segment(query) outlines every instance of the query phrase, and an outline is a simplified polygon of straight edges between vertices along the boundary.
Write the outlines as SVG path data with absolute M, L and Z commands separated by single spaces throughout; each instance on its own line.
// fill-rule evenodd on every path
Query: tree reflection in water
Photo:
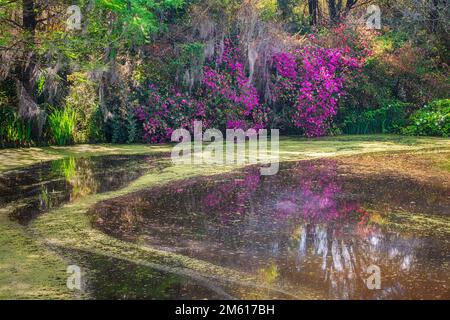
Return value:
M 100 193 L 120 188 L 142 175 L 150 166 L 151 156 L 136 155 L 134 156 L 111 156 L 80 158 L 70 157 L 49 162 L 45 162 L 25 169 L 13 170 L 0 175 L 0 207 L 11 207 L 10 217 L 21 224 L 26 225 L 39 214 L 53 208 L 59 207 L 63 203 L 71 202 L 87 195 Z
M 340 168 L 338 161 L 326 160 L 283 165 L 278 175 L 261 177 L 256 167 L 242 173 L 190 180 L 108 201 L 97 206 L 92 211 L 94 225 L 107 233 L 129 241 L 142 241 L 146 244 L 258 275 L 268 283 L 274 283 L 292 292 L 310 288 L 328 298 L 350 299 L 369 298 L 449 298 L 448 281 L 449 244 L 439 237 L 415 235 L 407 230 L 397 230 L 388 223 L 390 216 L 395 210 L 408 207 L 413 197 L 417 204 L 430 195 L 435 199 L 444 197 L 446 193 L 426 185 L 410 184 L 408 190 L 404 190 L 405 181 L 398 178 L 384 177 L 386 184 L 374 184 L 380 177 L 358 177 Z M 365 281 L 368 277 L 367 268 L 375 264 L 381 268 L 381 290 L 368 290 Z M 395 201 L 389 202 L 392 197 L 387 193 L 396 193 Z M 420 213 L 420 207 L 416 207 L 414 212 Z

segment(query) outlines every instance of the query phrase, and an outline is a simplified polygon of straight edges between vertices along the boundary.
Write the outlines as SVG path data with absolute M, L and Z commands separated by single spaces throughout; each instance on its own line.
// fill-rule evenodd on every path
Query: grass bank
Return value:
M 450 139 L 446 138 L 401 136 L 397 135 L 344 135 L 340 136 L 309 139 L 296 137 L 280 137 L 280 154 L 283 160 L 297 160 L 344 155 L 358 154 L 371 152 L 434 149 L 450 149 Z M 0 171 L 29 166 L 38 162 L 54 160 L 72 156 L 77 157 L 96 156 L 120 154 L 124 155 L 166 153 L 172 149 L 170 144 L 153 145 L 135 144 L 129 145 L 99 144 L 97 145 L 86 145 L 38 147 L 7 149 L 0 149 Z

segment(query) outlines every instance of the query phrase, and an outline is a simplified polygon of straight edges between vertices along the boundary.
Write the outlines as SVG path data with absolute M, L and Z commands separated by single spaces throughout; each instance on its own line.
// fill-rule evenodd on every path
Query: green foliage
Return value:
M 393 52 L 404 45 L 410 37 L 409 35 L 404 32 L 391 30 L 379 36 L 374 39 L 374 44 L 376 51 Z
M 441 100 L 436 100 L 413 113 L 409 119 L 409 125 L 401 131 L 403 133 L 409 135 L 418 135 L 441 136 L 448 137 L 450 134 L 450 99 L 443 99 Z
M 257 8 L 259 9 L 261 18 L 265 21 L 275 21 L 278 15 L 278 5 L 277 0 L 259 0 L 257 4 Z
M 118 143 L 124 143 L 128 140 L 127 123 L 127 116 L 130 105 L 129 101 L 130 97 L 133 93 L 129 91 L 125 83 L 118 82 L 111 85 L 108 89 L 104 103 L 109 107 L 107 121 L 105 124 L 105 134 L 107 142 Z
M 205 61 L 204 48 L 204 44 L 200 42 L 189 42 L 177 46 L 175 52 L 175 57 L 169 61 L 166 66 L 163 66 L 167 69 L 162 72 L 158 72 L 162 75 L 166 72 L 170 73 L 165 76 L 166 79 L 173 79 L 173 75 L 176 74 L 179 79 L 183 79 L 186 73 L 189 73 L 190 77 L 197 80 L 201 79 L 202 69 L 204 65 Z M 189 87 L 190 83 L 185 83 L 186 86 Z M 167 82 L 170 86 L 171 81 Z
M 93 112 L 88 125 L 89 139 L 88 141 L 91 143 L 99 143 L 104 142 L 106 141 L 104 129 L 104 123 L 103 119 L 104 117 L 100 107 L 96 106 L 94 111 Z
M 15 90 L 15 86 L 14 79 L 6 79 L 8 80 L 0 81 L 0 108 L 4 107 L 5 108 L 9 108 L 17 104 L 17 96 Z
M 128 43 L 141 43 L 146 42 L 151 34 L 159 30 L 160 26 L 160 19 L 157 17 L 156 12 L 173 8 L 175 9 L 180 8 L 183 4 L 185 0 L 165 0 L 161 1 L 147 0 L 97 0 L 96 2 L 100 7 L 108 10 L 116 14 L 115 25 L 114 31 L 116 36 L 121 38 Z
M 43 91 L 43 90 L 45 83 L 45 76 L 46 75 L 42 74 L 38 77 L 37 82 L 37 91 L 38 95 L 42 93 Z
M 8 107 L 0 107 L 0 146 L 2 147 L 15 146 L 13 147 L 24 146 L 30 146 L 32 143 L 31 135 L 32 131 L 32 121 L 28 120 L 24 120 L 20 118 L 16 112 L 12 108 Z
M 203 44 L 199 42 L 194 42 L 190 43 L 187 43 L 180 46 L 181 50 L 178 62 L 184 66 L 196 66 L 200 64 L 203 64 L 204 60 L 204 44 Z
M 381 108 L 359 112 L 353 110 L 343 109 L 342 111 L 345 115 L 342 122 L 343 132 L 349 134 L 362 134 L 385 133 L 396 133 L 400 132 L 402 127 L 406 124 L 406 113 L 411 104 L 405 103 L 398 101 L 395 101 L 384 104 Z
M 75 72 L 67 76 L 69 83 L 68 93 L 64 100 L 64 104 L 71 107 L 75 112 L 77 116 L 77 124 L 74 139 L 74 143 L 82 143 L 91 142 L 99 138 L 99 134 L 92 130 L 94 126 L 99 125 L 101 128 L 101 124 L 95 116 L 98 109 L 98 85 L 88 78 L 87 73 L 79 72 Z
M 126 142 L 128 143 L 132 143 L 136 141 L 137 127 L 137 118 L 136 120 L 134 109 L 132 109 L 130 108 L 127 113 L 127 120 L 126 124 L 128 137 Z
M 111 140 L 112 143 L 120 143 L 125 141 L 123 126 L 122 127 L 123 122 L 120 116 L 116 114 L 116 115 L 113 116 L 111 125 L 112 129 L 112 133 Z
M 77 121 L 77 115 L 74 109 L 67 105 L 64 109 L 53 109 L 51 113 L 48 118 L 48 122 L 52 136 L 52 140 L 58 145 L 66 145 L 74 142 L 74 138 Z
M 446 66 L 440 62 L 439 54 L 432 49 L 433 41 L 431 37 L 428 42 L 418 43 L 416 37 L 405 31 L 397 28 L 379 32 L 378 36 L 371 37 L 363 36 L 360 45 L 368 50 L 368 55 L 361 72 L 349 86 L 349 94 L 342 99 L 343 105 L 351 105 L 360 110 L 369 109 L 377 109 L 383 107 L 386 101 L 392 101 L 397 100 L 414 104 L 416 108 L 436 99 L 447 98 L 449 90 L 448 73 Z

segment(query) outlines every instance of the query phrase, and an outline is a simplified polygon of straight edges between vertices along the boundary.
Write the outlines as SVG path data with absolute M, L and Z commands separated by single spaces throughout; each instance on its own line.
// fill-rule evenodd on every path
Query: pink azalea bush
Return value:
M 212 59 L 203 67 L 203 78 L 200 86 L 195 92 L 187 94 L 171 89 L 163 95 L 154 84 L 149 87 L 148 101 L 136 110 L 136 117 L 141 122 L 144 133 L 144 140 L 150 143 L 157 143 L 169 141 L 173 130 L 177 128 L 184 128 L 192 131 L 194 120 L 202 120 L 204 129 L 212 127 L 220 129 L 247 129 L 252 128 L 257 130 L 268 127 L 269 121 L 268 116 L 270 109 L 261 102 L 260 94 L 247 75 L 240 50 L 229 40 L 225 40 L 223 52 Z M 337 114 L 339 98 L 345 93 L 345 85 L 350 74 L 362 66 L 363 59 L 356 57 L 345 41 L 335 44 L 335 47 L 327 47 L 311 37 L 311 44 L 291 52 L 280 52 L 274 55 L 272 59 L 274 74 L 272 85 L 274 96 L 272 107 L 280 106 L 285 116 L 284 123 L 301 129 L 304 134 L 309 137 L 325 135 L 333 118 Z M 341 27 L 337 32 L 343 32 Z M 340 39 L 346 39 L 343 35 Z
M 136 108 L 136 118 L 143 124 L 144 140 L 149 143 L 160 143 L 170 141 L 171 135 L 175 129 L 182 128 L 192 131 L 195 120 L 199 120 L 204 122 L 205 126 L 209 125 L 207 110 L 206 106 L 200 101 L 182 93 L 171 90 L 169 94 L 163 95 L 159 92 L 158 88 L 154 85 L 150 85 L 148 94 L 149 94 L 147 105 Z
M 303 130 L 304 134 L 309 137 L 325 135 L 331 119 L 335 116 L 338 110 L 338 98 L 345 93 L 344 88 L 347 74 L 356 69 L 361 67 L 361 61 L 356 58 L 349 56 L 349 48 L 327 48 L 311 45 L 290 53 L 283 52 L 275 54 L 273 58 L 273 64 L 277 76 L 274 82 L 274 89 L 278 102 L 288 109 L 288 116 L 293 125 Z
M 146 104 L 136 109 L 136 118 L 143 124 L 144 140 L 150 143 L 158 143 L 170 141 L 171 134 L 175 128 L 184 128 L 192 131 L 194 119 L 202 121 L 204 129 L 212 127 L 223 129 L 229 128 L 245 130 L 251 128 L 257 130 L 267 127 L 267 109 L 261 105 L 258 92 L 250 82 L 245 73 L 244 66 L 240 61 L 239 49 L 233 47 L 231 43 L 227 40 L 223 54 L 209 65 L 204 66 L 202 86 L 193 94 L 183 94 L 173 89 L 167 94 L 161 94 L 156 85 L 150 85 L 148 93 L 148 100 Z
M 241 58 L 239 48 L 232 45 L 231 41 L 226 40 L 224 46 L 223 54 L 218 56 L 214 64 L 215 68 L 208 66 L 204 66 L 204 72 L 202 98 L 206 100 L 210 106 L 214 106 L 217 110 L 216 115 L 220 127 L 232 128 L 235 129 L 239 128 L 244 129 L 253 128 L 257 130 L 264 128 L 267 124 L 267 110 L 261 105 L 258 91 L 251 83 L 245 73 L 245 68 Z

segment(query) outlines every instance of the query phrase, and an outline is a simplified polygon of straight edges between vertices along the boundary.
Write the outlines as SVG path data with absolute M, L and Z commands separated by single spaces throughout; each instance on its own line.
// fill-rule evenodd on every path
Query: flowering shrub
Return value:
M 143 123 L 144 140 L 150 143 L 159 143 L 169 141 L 173 130 L 179 128 L 183 128 L 193 131 L 193 120 L 201 120 L 204 128 L 214 127 L 223 129 L 227 128 L 238 129 L 244 129 L 253 128 L 257 130 L 264 128 L 267 123 L 267 110 L 261 105 L 258 93 L 245 74 L 244 65 L 239 62 L 240 57 L 238 49 L 233 47 L 230 42 L 226 40 L 224 52 L 212 63 L 216 67 L 204 66 L 203 71 L 203 79 L 201 88 L 193 94 L 183 94 L 172 88 L 168 94 L 162 95 L 155 85 L 151 85 L 148 93 L 149 97 L 146 105 L 136 109 L 136 118 Z
M 272 60 L 276 75 L 273 84 L 273 90 L 275 94 L 275 102 L 282 105 L 289 122 L 304 132 L 308 136 L 322 136 L 326 133 L 332 118 L 337 114 L 339 98 L 345 93 L 344 86 L 351 72 L 362 67 L 365 57 L 370 54 L 363 45 L 355 51 L 354 39 L 347 35 L 345 25 L 340 25 L 334 29 L 333 35 L 337 35 L 336 39 L 331 36 L 320 38 L 310 37 L 310 45 L 288 52 L 280 52 L 274 55 Z
M 144 135 L 144 140 L 150 143 L 159 143 L 169 141 L 172 133 L 175 129 L 184 128 L 193 131 L 193 122 L 196 120 L 203 120 L 204 126 L 208 127 L 207 109 L 203 103 L 189 96 L 173 90 L 167 95 L 161 95 L 155 85 L 151 85 L 149 91 L 148 106 L 141 106 L 136 109 L 136 118 L 143 123 Z
M 192 94 L 183 94 L 172 89 L 166 95 L 161 95 L 155 86 L 151 86 L 147 105 L 138 108 L 136 112 L 137 119 L 143 123 L 144 139 L 151 143 L 167 142 L 175 128 L 184 128 L 192 130 L 194 120 L 202 120 L 204 128 L 213 127 L 223 129 L 247 129 L 252 128 L 258 130 L 266 127 L 268 123 L 268 108 L 261 103 L 259 93 L 247 76 L 240 51 L 230 40 L 225 40 L 223 52 L 212 59 L 203 68 L 203 77 L 200 88 Z M 312 39 L 312 45 L 289 52 L 281 52 L 274 55 L 272 60 L 276 75 L 273 87 L 275 102 L 283 105 L 290 123 L 303 131 L 308 137 L 325 135 L 330 121 L 337 113 L 339 97 L 344 93 L 344 85 L 349 72 L 362 66 L 360 61 L 344 43 L 334 49 L 321 46 L 316 40 Z
M 360 62 L 355 58 L 345 56 L 348 51 L 344 48 L 326 48 L 314 46 L 308 46 L 292 53 L 276 53 L 273 58 L 273 64 L 278 76 L 275 82 L 275 91 L 279 99 L 290 109 L 289 116 L 295 126 L 302 129 L 308 137 L 325 135 L 330 118 L 336 115 L 338 108 L 338 99 L 344 92 L 345 75 L 350 71 L 361 66 Z
M 204 72 L 202 98 L 208 101 L 209 105 L 217 109 L 216 120 L 219 127 L 227 126 L 225 127 L 235 129 L 239 128 L 244 129 L 253 128 L 257 130 L 266 127 L 267 119 L 266 111 L 260 103 L 259 95 L 255 87 L 250 83 L 249 79 L 245 74 L 245 70 L 244 66 L 241 62 L 240 52 L 239 48 L 234 47 L 229 40 L 225 40 L 223 54 L 218 56 L 215 62 L 216 68 L 214 69 L 208 66 L 204 66 Z

